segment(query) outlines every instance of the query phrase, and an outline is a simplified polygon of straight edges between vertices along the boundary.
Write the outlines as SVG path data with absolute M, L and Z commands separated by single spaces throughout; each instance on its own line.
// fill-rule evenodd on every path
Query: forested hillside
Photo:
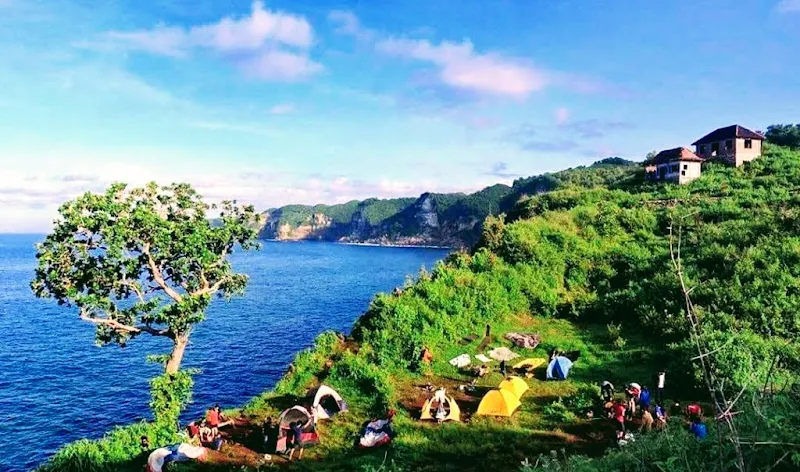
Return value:
M 450 194 L 426 193 L 417 198 L 370 199 L 335 205 L 290 205 L 265 211 L 263 215 L 264 224 L 260 232 L 262 238 L 284 240 L 317 240 L 359 243 L 409 245 L 429 245 L 459 247 L 472 247 L 479 238 L 483 220 L 488 216 L 510 211 L 521 197 L 545 192 L 568 185 L 588 186 L 608 184 L 630 177 L 635 173 L 636 163 L 619 158 L 608 158 L 587 167 L 580 167 L 518 180 L 511 187 L 497 184 L 468 195 L 460 193 Z

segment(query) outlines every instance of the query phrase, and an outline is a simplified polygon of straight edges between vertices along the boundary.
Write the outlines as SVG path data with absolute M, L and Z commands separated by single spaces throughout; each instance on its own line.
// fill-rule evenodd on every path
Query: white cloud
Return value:
M 295 112 L 297 108 L 293 104 L 287 103 L 279 104 L 273 106 L 269 109 L 269 113 L 275 115 L 280 115 L 291 114 Z
M 356 15 L 349 11 L 343 10 L 334 10 L 329 13 L 328 20 L 335 25 L 334 31 L 340 34 L 352 36 L 363 41 L 371 41 L 376 35 L 376 31 L 363 27 Z
M 308 56 L 277 50 L 270 50 L 258 55 L 237 61 L 239 67 L 247 76 L 258 79 L 287 82 L 305 79 L 323 70 L 323 66 L 311 60 Z
M 556 123 L 560 125 L 567 123 L 570 117 L 570 111 L 565 107 L 561 107 L 556 109 L 554 113 L 555 117 Z
M 781 0 L 775 7 L 776 11 L 783 13 L 789 13 L 800 12 L 800 0 Z
M 89 158 L 81 157 L 82 152 L 74 150 L 66 153 L 54 153 L 46 155 L 38 169 L 29 171 L 11 171 L 0 174 L 0 205 L 3 209 L 3 217 L 0 221 L 0 232 L 37 232 L 48 231 L 60 204 L 87 191 L 101 192 L 113 181 L 124 181 L 135 187 L 153 180 L 165 185 L 171 182 L 189 182 L 210 203 L 230 199 L 253 204 L 260 210 L 292 203 L 309 204 L 346 202 L 355 199 L 405 197 L 415 197 L 426 191 L 442 192 L 475 191 L 484 184 L 466 187 L 442 185 L 441 181 L 426 179 L 409 181 L 378 177 L 373 181 L 354 180 L 342 175 L 310 177 L 263 168 L 255 168 L 245 172 L 233 170 L 210 170 L 187 167 L 166 169 L 156 163 L 171 160 L 168 154 L 151 152 L 152 160 L 146 162 L 130 158 L 144 150 L 114 152 L 119 162 L 111 162 L 108 155 L 99 155 Z M 16 158 L 23 159 L 25 155 L 19 154 Z
M 241 69 L 253 77 L 268 80 L 288 81 L 302 79 L 322 70 L 322 66 L 309 58 L 308 50 L 313 43 L 313 29 L 305 17 L 284 12 L 267 10 L 261 0 L 253 2 L 250 15 L 242 17 L 226 17 L 215 23 L 187 28 L 161 25 L 149 30 L 108 32 L 107 37 L 126 49 L 137 50 L 172 57 L 186 57 L 196 50 L 205 50 L 233 60 Z M 94 44 L 84 42 L 81 46 L 98 49 Z M 107 49 L 108 45 L 101 45 L 99 49 Z
M 445 84 L 455 88 L 475 92 L 518 98 L 523 98 L 534 92 L 542 89 L 549 83 L 545 73 L 532 67 L 521 60 L 490 53 L 484 54 L 476 52 L 470 40 L 459 43 L 444 41 L 436 46 L 427 40 L 402 39 L 390 38 L 378 42 L 375 47 L 380 51 L 387 54 L 414 59 L 435 64 L 439 69 L 439 79 Z

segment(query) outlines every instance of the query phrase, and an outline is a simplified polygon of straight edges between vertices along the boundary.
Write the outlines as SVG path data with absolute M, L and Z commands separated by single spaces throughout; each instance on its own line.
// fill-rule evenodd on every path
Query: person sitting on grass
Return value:
M 486 364 L 482 364 L 478 369 L 477 372 L 477 376 L 478 378 L 482 378 L 488 374 L 489 372 L 489 368 Z
M 206 420 L 209 426 L 213 431 L 215 435 L 219 428 L 230 425 L 234 424 L 233 420 L 226 417 L 221 411 L 219 404 L 215 404 L 214 407 L 208 410 L 206 416 Z
M 666 427 L 667 419 L 666 410 L 663 406 L 659 404 L 660 405 L 656 405 L 655 411 L 656 415 L 656 427 L 660 429 Z
M 196 421 L 192 421 L 187 425 L 186 429 L 190 445 L 191 444 L 195 444 L 199 442 L 199 436 L 200 428 Z

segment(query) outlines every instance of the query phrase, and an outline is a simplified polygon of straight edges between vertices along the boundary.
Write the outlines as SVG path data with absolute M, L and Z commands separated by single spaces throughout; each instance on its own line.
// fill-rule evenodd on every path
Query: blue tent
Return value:
M 555 379 L 562 380 L 566 379 L 573 364 L 571 360 L 566 357 L 560 356 L 552 360 L 547 367 L 546 376 L 547 379 Z

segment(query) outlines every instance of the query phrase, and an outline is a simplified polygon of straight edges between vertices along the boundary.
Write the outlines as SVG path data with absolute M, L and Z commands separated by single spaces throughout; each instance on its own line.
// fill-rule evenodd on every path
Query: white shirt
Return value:
M 665 373 L 659 373 L 658 378 L 658 388 L 662 388 L 663 390 L 665 383 Z

